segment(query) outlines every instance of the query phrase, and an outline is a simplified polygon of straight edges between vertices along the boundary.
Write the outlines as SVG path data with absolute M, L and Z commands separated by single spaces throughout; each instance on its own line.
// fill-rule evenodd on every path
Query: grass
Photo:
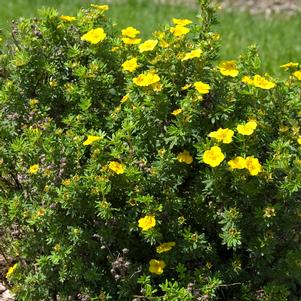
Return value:
M 223 12 L 220 17 L 220 24 L 216 26 L 215 30 L 219 32 L 222 38 L 221 59 L 232 59 L 236 57 L 251 44 L 257 44 L 262 60 L 262 66 L 263 72 L 280 75 L 279 65 L 291 61 L 301 61 L 301 35 L 298 34 L 298 29 L 301 28 L 301 20 L 300 16 L 290 17 L 281 16 L 270 18 L 265 18 L 262 16 L 250 16 L 249 14 L 237 12 L 233 13 Z M 115 0 L 111 6 L 109 14 L 112 18 L 121 28 L 130 25 L 135 26 L 141 30 L 145 38 L 161 24 L 169 22 L 172 17 L 183 17 L 195 20 L 197 12 L 191 8 L 182 6 L 154 5 L 152 1 L 148 0 L 130 0 L 122 4 Z M 26 17 L 34 15 L 40 6 L 49 6 L 56 7 L 61 13 L 70 15 L 76 13 L 77 9 L 81 7 L 88 7 L 90 3 L 97 3 L 97 1 L 81 0 L 16 0 L 12 1 L 0 0 L 1 13 L 0 22 L 0 28 L 7 32 L 9 28 L 10 20 L 22 16 Z

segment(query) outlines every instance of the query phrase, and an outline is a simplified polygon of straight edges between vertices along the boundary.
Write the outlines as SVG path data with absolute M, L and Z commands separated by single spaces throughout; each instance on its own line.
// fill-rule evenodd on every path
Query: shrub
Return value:
M 215 20 L 214 10 L 207 0 L 201 0 L 200 24 L 193 24 L 187 19 L 174 19 L 173 23 L 154 33 L 150 40 L 141 42 L 138 30 L 130 27 L 119 32 L 106 16 L 107 6 L 92 5 L 91 9 L 82 9 L 76 17 L 62 16 L 50 9 L 42 11 L 39 18 L 21 20 L 13 26 L 11 39 L 2 42 L 0 87 L 1 249 L 8 261 L 6 279 L 19 300 L 238 300 L 297 300 L 301 282 L 300 241 L 301 137 L 299 132 L 301 111 L 300 92 L 300 73 L 297 62 L 282 66 L 290 73 L 284 82 L 260 73 L 260 61 L 255 48 L 251 47 L 235 61 L 218 62 L 219 35 L 210 29 Z

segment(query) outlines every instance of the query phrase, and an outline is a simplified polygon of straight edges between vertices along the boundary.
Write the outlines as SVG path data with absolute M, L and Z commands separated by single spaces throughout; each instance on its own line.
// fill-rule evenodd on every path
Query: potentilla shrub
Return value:
M 184 300 L 298 300 L 300 296 L 301 268 L 300 260 L 301 116 L 300 84 L 301 74 L 298 63 L 289 63 L 282 66 L 287 75 L 285 80 L 278 80 L 260 71 L 260 61 L 255 48 L 251 47 L 235 61 L 218 61 L 219 35 L 211 30 L 215 17 L 209 1 L 201 0 L 200 22 L 196 24 L 187 19 L 172 18 L 171 23 L 157 31 L 147 40 L 141 40 L 139 29 L 128 27 L 119 32 L 106 16 L 107 5 L 93 5 L 88 9 L 82 9 L 77 16 L 60 16 L 55 10 L 44 10 L 38 18 L 20 20 L 13 24 L 12 38 L 1 41 L 0 104 L 0 177 L 1 251 L 7 260 L 7 268 L 3 276 L 19 301 L 58 300 L 165 300 L 169 301 Z

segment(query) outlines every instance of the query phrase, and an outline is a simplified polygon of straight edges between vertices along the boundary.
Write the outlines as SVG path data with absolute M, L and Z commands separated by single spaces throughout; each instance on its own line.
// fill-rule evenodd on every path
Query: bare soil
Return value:
M 286 14 L 291 15 L 295 14 L 301 11 L 301 0 L 216 0 L 220 5 L 223 9 L 232 10 L 238 10 L 247 11 L 253 14 L 263 14 L 267 16 L 269 15 L 282 13 Z M 163 4 L 180 5 L 197 6 L 197 0 L 154 0 L 156 3 Z

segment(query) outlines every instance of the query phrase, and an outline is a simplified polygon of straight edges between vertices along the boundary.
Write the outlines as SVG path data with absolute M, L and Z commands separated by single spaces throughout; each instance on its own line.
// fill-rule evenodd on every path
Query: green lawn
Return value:
M 236 57 L 250 44 L 257 44 L 259 48 L 263 66 L 263 71 L 279 75 L 279 65 L 291 61 L 301 61 L 301 36 L 298 31 L 301 27 L 301 15 L 289 18 L 285 17 L 275 17 L 267 19 L 261 16 L 252 16 L 242 13 L 230 13 L 222 12 L 220 18 L 220 24 L 216 27 L 216 31 L 220 32 L 222 38 L 221 59 L 232 59 Z M 128 0 L 126 4 L 120 4 L 115 0 L 111 6 L 109 14 L 120 27 L 131 25 L 135 26 L 141 30 L 144 37 L 149 36 L 153 30 L 157 28 L 159 24 L 163 24 L 169 21 L 173 17 L 181 17 L 190 18 L 196 20 L 195 16 L 197 12 L 188 7 L 160 6 L 156 5 L 150 0 Z M 16 0 L 10 1 L 4 0 L 0 0 L 1 13 L 0 26 L 6 32 L 8 32 L 10 20 L 22 16 L 30 16 L 34 15 L 37 9 L 42 6 L 50 6 L 55 7 L 63 14 L 74 14 L 80 6 L 88 7 L 90 3 L 97 3 L 97 1 L 81 0 Z

